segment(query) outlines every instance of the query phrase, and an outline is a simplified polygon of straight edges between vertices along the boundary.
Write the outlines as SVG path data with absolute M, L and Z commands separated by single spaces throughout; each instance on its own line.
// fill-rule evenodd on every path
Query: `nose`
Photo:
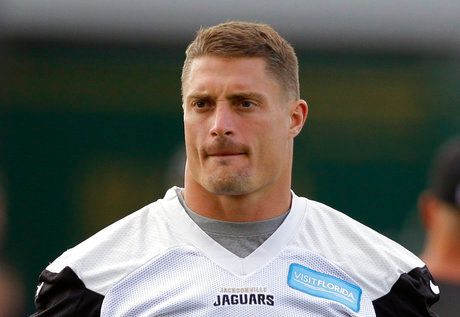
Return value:
M 210 134 L 215 137 L 218 136 L 231 136 L 234 132 L 235 114 L 232 110 L 231 106 L 225 103 L 217 104 L 214 111 L 213 115 L 211 119 L 212 121 L 212 125 L 210 130 Z

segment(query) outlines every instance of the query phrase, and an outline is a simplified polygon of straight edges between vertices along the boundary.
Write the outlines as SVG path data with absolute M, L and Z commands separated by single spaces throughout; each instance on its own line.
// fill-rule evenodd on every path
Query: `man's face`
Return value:
M 290 181 L 292 161 L 292 141 L 294 137 L 290 131 L 291 120 L 290 119 L 291 107 L 280 86 L 265 69 L 265 61 L 261 58 L 227 58 L 211 56 L 196 58 L 192 63 L 190 72 L 183 84 L 183 99 L 185 138 L 187 159 L 186 176 L 190 181 L 198 184 L 208 191 L 218 195 L 244 195 L 275 186 L 281 182 Z

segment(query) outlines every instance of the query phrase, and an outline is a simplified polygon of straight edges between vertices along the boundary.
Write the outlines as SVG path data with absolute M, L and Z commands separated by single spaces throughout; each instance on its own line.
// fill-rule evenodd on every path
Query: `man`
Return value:
M 200 30 L 188 48 L 182 74 L 183 115 L 185 133 L 186 157 L 184 188 L 171 188 L 164 197 L 110 226 L 64 254 L 47 267 L 41 275 L 36 303 L 38 316 L 215 316 L 430 316 L 429 306 L 437 300 L 438 293 L 423 262 L 400 246 L 327 206 L 295 195 L 291 190 L 293 142 L 305 123 L 308 111 L 307 104 L 299 95 L 297 58 L 292 47 L 268 25 L 241 22 L 230 22 Z
M 422 193 L 419 198 L 419 208 L 426 231 L 426 237 L 425 248 L 421 258 L 426 262 L 442 290 L 442 298 L 434 310 L 441 316 L 457 316 L 460 310 L 460 136 L 450 140 L 443 145 L 436 156 L 430 174 L 429 189 Z

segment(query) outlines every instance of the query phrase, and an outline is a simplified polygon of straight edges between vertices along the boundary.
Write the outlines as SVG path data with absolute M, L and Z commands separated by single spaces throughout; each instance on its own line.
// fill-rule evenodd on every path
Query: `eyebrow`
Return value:
M 211 98 L 210 94 L 204 93 L 196 93 L 186 96 L 186 100 L 201 99 L 206 99 Z
M 267 98 L 263 95 L 258 93 L 250 92 L 243 92 L 239 93 L 236 93 L 229 96 L 226 98 L 232 101 L 234 101 L 246 99 L 253 99 L 261 101 L 265 101 L 266 99 Z
M 235 93 L 225 97 L 227 98 L 225 99 L 232 101 L 236 101 L 246 99 L 253 99 L 262 101 L 266 101 L 266 97 L 262 94 L 257 93 L 253 92 L 238 92 L 240 93 Z M 194 93 L 186 97 L 186 100 L 203 99 L 214 99 L 214 98 L 211 94 L 205 93 Z

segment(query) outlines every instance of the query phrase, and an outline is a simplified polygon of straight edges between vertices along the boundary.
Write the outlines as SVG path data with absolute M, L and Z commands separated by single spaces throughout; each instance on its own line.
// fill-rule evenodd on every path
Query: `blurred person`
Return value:
M 430 172 L 428 189 L 419 196 L 419 208 L 424 226 L 426 230 L 426 239 L 424 249 L 421 256 L 434 276 L 442 292 L 442 298 L 435 307 L 435 311 L 441 316 L 458 316 L 460 309 L 460 135 L 444 144 L 439 150 L 433 161 L 432 167 Z
M 307 103 L 299 97 L 298 62 L 293 47 L 268 25 L 243 22 L 227 22 L 211 27 L 201 29 L 187 49 L 182 75 L 182 98 L 186 159 L 183 188 L 175 187 L 168 190 L 164 197 L 106 228 L 60 256 L 41 273 L 35 302 L 37 311 L 33 316 L 347 316 L 434 316 L 429 307 L 438 300 L 438 292 L 424 263 L 403 247 L 343 214 L 321 203 L 298 196 L 291 190 L 291 182 L 294 138 L 301 132 L 308 115 Z
M 5 260 L 0 260 L 0 317 L 19 317 L 23 316 L 25 307 L 24 294 L 24 289 L 23 285 L 16 272 L 14 268 L 7 264 Z
M 24 288 L 18 273 L 16 271 L 8 262 L 5 258 L 3 247 L 4 239 L 6 235 L 7 227 L 6 201 L 2 175 L 0 172 L 0 317 L 21 317 L 24 313 Z

